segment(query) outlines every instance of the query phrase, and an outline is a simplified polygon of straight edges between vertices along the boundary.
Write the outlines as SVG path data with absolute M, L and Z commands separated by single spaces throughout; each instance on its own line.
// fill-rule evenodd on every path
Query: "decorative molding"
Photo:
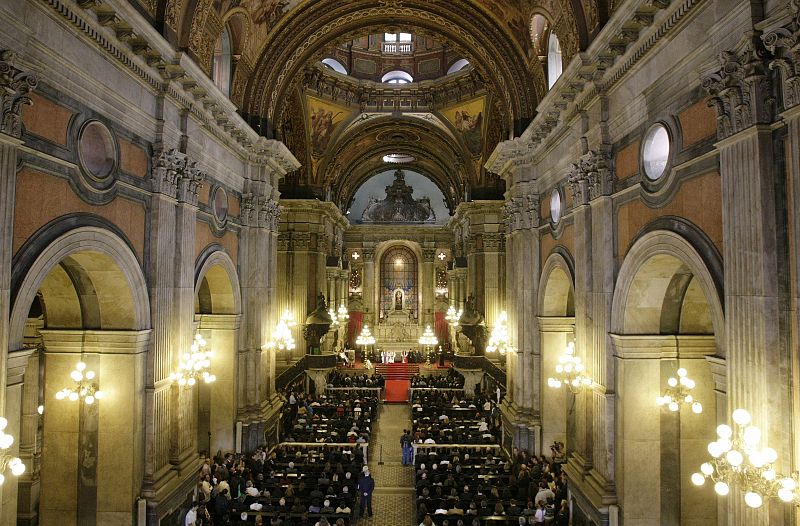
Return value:
M 539 195 L 534 193 L 531 193 L 509 198 L 502 208 L 502 212 L 507 232 L 513 233 L 519 230 L 530 230 L 539 227 Z
M 736 49 L 721 52 L 718 61 L 718 69 L 705 76 L 702 81 L 703 88 L 711 95 L 710 105 L 715 108 L 717 115 L 717 139 L 724 139 L 757 124 L 769 124 L 774 120 L 775 100 L 772 94 L 772 86 L 768 69 L 768 60 L 769 54 L 762 41 L 758 32 L 748 32 L 740 42 Z
M 282 209 L 275 200 L 264 196 L 253 195 L 252 193 L 242 194 L 241 204 L 240 219 L 244 226 L 266 229 L 272 232 L 277 232 Z M 291 237 L 287 237 L 280 235 L 279 240 L 279 250 L 283 243 L 289 243 Z M 289 249 L 287 244 L 284 250 Z
M 780 74 L 783 103 L 784 110 L 800 105 L 800 0 L 791 0 L 786 8 L 791 14 L 790 22 L 785 26 L 770 30 L 761 36 L 766 48 L 775 56 L 769 63 L 769 69 L 778 70 Z
M 17 59 L 16 54 L 9 50 L 0 50 L 0 132 L 19 139 L 22 134 L 22 106 L 32 104 L 29 94 L 37 87 L 38 81 L 37 75 L 20 69 L 14 65 Z
M 174 149 L 156 152 L 153 159 L 153 168 L 151 178 L 154 192 L 162 194 L 197 207 L 197 193 L 203 181 L 207 177 L 205 173 L 198 169 L 196 162 L 190 162 L 187 155 Z
M 613 193 L 614 175 L 611 165 L 612 161 L 610 152 L 603 150 L 592 150 L 580 158 L 577 163 L 573 163 L 572 167 L 569 173 L 568 185 L 573 195 L 574 206 L 586 204 L 597 197 L 610 195 Z

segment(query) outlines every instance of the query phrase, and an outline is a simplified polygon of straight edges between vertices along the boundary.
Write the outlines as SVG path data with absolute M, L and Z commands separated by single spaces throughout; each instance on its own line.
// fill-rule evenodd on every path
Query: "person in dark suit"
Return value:
M 375 486 L 375 482 L 368 470 L 365 470 L 360 477 L 357 484 L 360 500 L 360 516 L 364 516 L 364 512 L 366 511 L 369 517 L 373 517 L 372 500 L 372 496 Z

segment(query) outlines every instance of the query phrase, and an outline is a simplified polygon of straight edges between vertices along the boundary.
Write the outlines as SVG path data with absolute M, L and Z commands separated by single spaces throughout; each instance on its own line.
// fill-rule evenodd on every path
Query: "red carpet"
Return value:
M 392 402 L 408 402 L 408 390 L 410 387 L 410 380 L 386 380 L 385 385 L 385 402 L 391 403 Z

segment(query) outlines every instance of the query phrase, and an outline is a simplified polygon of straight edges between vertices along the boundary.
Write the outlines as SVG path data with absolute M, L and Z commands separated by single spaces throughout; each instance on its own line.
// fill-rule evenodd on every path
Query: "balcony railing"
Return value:
M 413 53 L 413 42 L 383 42 L 382 50 L 383 54 L 400 55 L 408 55 Z

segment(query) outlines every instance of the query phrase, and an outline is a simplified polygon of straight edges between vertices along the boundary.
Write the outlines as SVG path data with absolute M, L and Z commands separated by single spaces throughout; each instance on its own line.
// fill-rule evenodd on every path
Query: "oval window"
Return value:
M 550 207 L 551 219 L 554 224 L 558 224 L 560 220 L 562 211 L 562 204 L 561 195 L 558 189 L 554 189 L 551 194 L 550 203 Z
M 216 218 L 220 223 L 224 222 L 227 217 L 228 211 L 228 200 L 226 191 L 221 187 L 217 187 L 214 193 L 213 206 L 213 211 Z
M 85 171 L 96 178 L 104 178 L 108 176 L 114 168 L 116 153 L 114 139 L 111 133 L 106 126 L 97 121 L 93 121 L 84 126 L 78 142 L 78 150 L 81 164 Z
M 642 153 L 642 162 L 646 177 L 652 181 L 658 180 L 664 173 L 668 162 L 670 151 L 670 141 L 668 132 L 665 126 L 661 124 L 656 124 L 649 129 L 645 137 Z

